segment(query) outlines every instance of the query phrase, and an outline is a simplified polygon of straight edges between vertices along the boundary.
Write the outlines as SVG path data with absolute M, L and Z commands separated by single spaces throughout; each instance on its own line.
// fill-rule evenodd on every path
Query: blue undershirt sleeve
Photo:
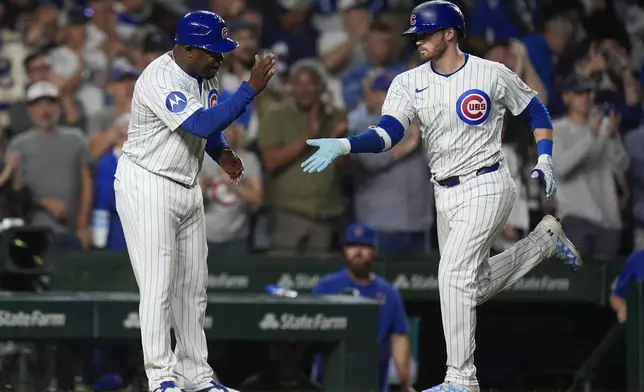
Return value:
M 219 158 L 222 151 L 223 150 L 229 147 L 225 138 L 224 132 L 219 132 L 221 133 L 216 133 L 208 137 L 205 148 L 205 152 L 216 162 L 219 163 Z
M 538 128 L 547 129 L 553 129 L 552 121 L 549 113 L 546 107 L 537 97 L 533 97 L 522 113 L 528 120 L 533 131 Z
M 533 131 L 533 132 L 537 129 L 553 129 L 553 124 L 549 112 L 545 106 L 537 97 L 533 97 L 522 113 L 528 120 Z M 553 141 L 548 139 L 542 139 L 537 142 L 538 155 L 547 155 L 552 156 L 553 146 Z
M 399 142 L 403 138 L 405 131 L 404 127 L 397 119 L 392 116 L 387 115 L 383 115 L 377 125 L 369 127 L 370 128 L 356 135 L 352 135 L 347 138 L 351 146 L 351 153 L 377 153 L 389 150 Z
M 228 99 L 207 109 L 200 109 L 196 111 L 181 124 L 179 128 L 185 131 L 201 138 L 208 139 L 215 134 L 223 131 L 235 120 L 242 114 L 253 99 L 256 94 L 255 90 L 246 82 L 242 82 L 240 88 Z

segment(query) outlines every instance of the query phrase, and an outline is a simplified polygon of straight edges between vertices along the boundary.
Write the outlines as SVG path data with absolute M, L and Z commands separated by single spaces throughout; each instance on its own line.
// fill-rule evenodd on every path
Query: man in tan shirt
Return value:
M 313 60 L 302 60 L 291 67 L 292 101 L 269 113 L 260 120 L 259 141 L 263 162 L 268 175 L 266 181 L 267 203 L 271 209 L 270 232 L 273 252 L 279 254 L 325 253 L 330 250 L 336 220 L 345 210 L 346 201 L 341 192 L 339 167 L 343 164 L 339 161 L 334 169 L 311 175 L 303 172 L 299 166 L 313 151 L 306 143 L 306 139 L 318 137 L 338 137 L 346 133 L 346 113 L 322 102 L 321 98 L 326 88 L 324 70 Z

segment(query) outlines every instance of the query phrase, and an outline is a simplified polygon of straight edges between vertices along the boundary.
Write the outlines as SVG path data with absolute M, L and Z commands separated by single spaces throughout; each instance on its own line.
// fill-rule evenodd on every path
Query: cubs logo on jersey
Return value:
M 218 96 L 218 92 L 216 89 L 212 89 L 214 90 L 211 90 L 208 96 L 208 106 L 211 107 L 212 107 L 217 104 Z
M 469 125 L 480 125 L 486 121 L 491 111 L 491 101 L 489 95 L 483 91 L 478 89 L 472 89 L 463 93 L 458 99 L 456 105 L 456 111 L 459 118 L 465 123 Z

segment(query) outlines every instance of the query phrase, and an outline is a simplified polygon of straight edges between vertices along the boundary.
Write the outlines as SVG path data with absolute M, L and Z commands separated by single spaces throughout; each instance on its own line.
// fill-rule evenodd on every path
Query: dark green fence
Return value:
M 338 258 L 320 259 L 249 257 L 242 259 L 221 259 L 213 256 L 209 258 L 209 293 L 262 293 L 266 284 L 276 284 L 304 292 L 309 291 L 324 274 L 336 271 L 346 265 Z M 498 296 L 497 300 L 539 302 L 568 302 L 604 304 L 611 284 L 619 272 L 619 266 L 603 266 L 591 263 L 575 273 L 559 260 L 545 260 L 510 289 Z M 52 290 L 113 291 L 137 291 L 136 285 L 127 254 L 110 252 L 60 254 L 56 256 L 52 286 Z M 374 271 L 394 284 L 406 301 L 435 301 L 438 297 L 438 255 L 433 255 L 421 260 L 392 260 L 375 263 Z
M 576 273 L 555 259 L 545 261 L 508 290 L 479 309 L 476 356 L 479 378 L 483 385 L 506 391 L 565 390 L 572 382 L 575 373 L 615 323 L 615 316 L 606 305 L 611 284 L 622 268 L 620 264 L 602 265 L 590 263 Z M 375 271 L 397 287 L 405 301 L 408 316 L 420 318 L 418 357 L 420 369 L 417 387 L 421 389 L 441 381 L 444 375 L 445 351 L 438 299 L 438 255 L 421 259 L 381 260 L 374 265 Z M 250 257 L 243 259 L 220 259 L 214 256 L 209 259 L 209 292 L 213 298 L 226 298 L 232 303 L 264 292 L 265 284 L 276 284 L 306 293 L 326 274 L 344 267 L 344 262 L 338 258 L 321 259 Z M 138 291 L 127 254 L 108 252 L 59 253 L 51 259 L 54 265 L 50 289 L 55 292 L 82 291 L 86 295 Z M 134 302 L 125 303 L 79 304 L 74 312 L 101 318 L 105 323 L 94 324 L 92 333 L 102 336 L 107 329 L 113 334 L 133 336 L 137 328 L 127 329 L 126 325 L 135 326 L 138 321 Z M 611 361 L 601 365 L 593 379 L 593 390 L 626 390 L 626 347 L 620 347 Z M 634 371 L 644 353 L 631 362 L 629 381 L 633 383 L 637 374 L 642 378 L 641 370 Z M 56 328 L 32 328 L 30 332 L 50 337 Z M 212 340 L 232 338 L 213 329 L 208 332 Z M 210 318 L 219 306 L 211 303 L 208 308 Z M 239 317 L 257 329 L 257 321 Z M 55 323 L 57 319 L 45 317 L 43 322 Z M 70 318 L 67 325 L 73 330 L 75 321 Z M 105 312 L 112 312 L 109 320 L 104 317 Z M 235 311 L 234 306 L 222 305 L 231 311 Z M 59 305 L 61 313 L 65 308 L 64 301 Z M 23 317 L 31 317 L 32 313 L 24 312 Z M 280 317 L 281 313 L 266 311 Z M 265 316 L 258 313 L 252 317 Z

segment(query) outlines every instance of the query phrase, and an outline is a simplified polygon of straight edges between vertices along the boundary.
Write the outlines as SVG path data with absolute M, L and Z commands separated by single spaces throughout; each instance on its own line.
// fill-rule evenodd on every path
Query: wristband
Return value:
M 553 141 L 548 139 L 542 139 L 537 142 L 537 147 L 538 155 L 540 156 L 546 154 L 544 155 L 552 156 L 553 148 Z

